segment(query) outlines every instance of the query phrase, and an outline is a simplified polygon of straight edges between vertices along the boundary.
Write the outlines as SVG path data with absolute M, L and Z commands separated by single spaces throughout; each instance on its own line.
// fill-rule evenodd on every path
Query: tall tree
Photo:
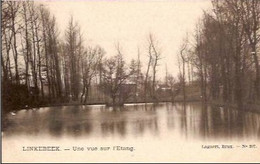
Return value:
M 68 27 L 66 31 L 66 45 L 68 53 L 69 60 L 70 76 L 70 88 L 73 100 L 78 100 L 79 92 L 80 81 L 80 77 L 79 73 L 80 71 L 78 66 L 80 65 L 79 62 L 80 56 L 82 52 L 81 50 L 82 46 L 82 40 L 80 36 L 80 29 L 77 23 L 75 23 L 72 16 L 71 16 Z
M 98 68 L 99 64 L 102 59 L 104 54 L 104 50 L 100 47 L 98 46 L 94 48 L 90 47 L 88 47 L 88 48 L 83 55 L 81 62 L 82 76 L 82 80 L 83 84 L 82 88 L 81 101 L 83 103 L 87 103 L 88 95 L 89 97 L 89 92 L 91 85 L 92 79 L 96 76 L 98 72 Z M 83 98 L 84 96 L 84 100 Z

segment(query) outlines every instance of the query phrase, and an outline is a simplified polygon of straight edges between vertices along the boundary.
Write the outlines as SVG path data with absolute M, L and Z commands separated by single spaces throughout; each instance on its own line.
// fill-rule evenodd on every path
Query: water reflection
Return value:
M 102 106 L 71 106 L 44 108 L 29 110 L 24 110 L 20 111 L 14 116 L 8 114 L 6 126 L 4 130 L 5 136 L 34 135 L 49 135 L 55 137 L 109 137 L 118 137 L 122 138 L 133 137 L 169 137 L 180 136 L 184 139 L 189 139 L 198 138 L 203 140 L 216 139 L 246 139 L 251 138 L 260 139 L 260 115 L 255 113 L 243 112 L 226 108 L 222 108 L 206 106 L 199 103 L 180 104 L 162 103 L 164 104 L 128 105 L 122 108 L 109 108 Z

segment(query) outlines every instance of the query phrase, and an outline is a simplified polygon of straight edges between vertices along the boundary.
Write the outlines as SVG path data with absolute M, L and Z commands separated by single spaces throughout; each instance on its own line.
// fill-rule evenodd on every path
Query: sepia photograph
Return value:
M 260 0 L 254 0 L 55 0 L 1 0 L 1 153 L 2 163 L 58 163 L 137 162 L 218 162 L 225 163 L 229 162 L 260 163 Z

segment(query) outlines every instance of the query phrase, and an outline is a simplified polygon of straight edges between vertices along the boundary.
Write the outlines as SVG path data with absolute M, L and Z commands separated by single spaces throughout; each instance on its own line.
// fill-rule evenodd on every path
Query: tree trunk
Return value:
M 13 42 L 14 56 L 15 72 L 15 78 L 16 84 L 20 84 L 19 78 L 18 65 L 18 55 L 17 46 L 16 35 L 15 20 L 16 15 L 15 14 L 16 11 L 14 11 L 13 4 L 11 6 L 11 19 L 12 27 L 11 25 L 13 36 Z

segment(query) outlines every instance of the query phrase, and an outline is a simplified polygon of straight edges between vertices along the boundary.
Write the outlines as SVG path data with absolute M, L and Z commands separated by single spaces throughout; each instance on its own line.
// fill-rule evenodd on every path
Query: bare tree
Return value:
M 154 100 L 157 100 L 156 93 L 155 95 L 156 83 L 156 79 L 158 63 L 161 58 L 161 53 L 158 47 L 158 43 L 157 42 L 154 38 L 152 34 L 150 34 L 149 37 L 149 41 L 151 45 L 153 57 L 153 74 L 152 89 L 152 96 Z
M 138 47 L 137 59 L 136 60 L 134 59 L 131 60 L 130 67 L 130 72 L 132 72 L 132 74 L 130 78 L 130 82 L 131 81 L 133 82 L 135 86 L 134 97 L 135 102 L 137 102 L 137 98 L 139 95 L 139 91 L 138 91 L 140 83 L 141 71 L 141 66 L 140 55 L 140 51 Z
M 129 71 L 123 57 L 123 53 L 122 55 L 120 45 L 118 44 L 116 45 L 117 55 L 111 58 L 107 59 L 104 65 L 103 78 L 103 89 L 106 94 L 112 99 L 112 105 L 114 106 L 119 105 L 123 105 L 123 104 L 132 92 L 132 88 L 128 86 L 126 82 L 129 77 L 134 73 L 130 71 Z
M 80 36 L 80 29 L 77 23 L 74 22 L 73 17 L 71 17 L 69 23 L 68 27 L 66 31 L 66 45 L 68 52 L 70 73 L 70 87 L 73 100 L 77 100 L 79 95 L 79 84 L 80 80 L 79 73 L 81 71 L 77 70 L 80 68 L 77 66 L 81 65 L 77 62 L 79 62 L 80 56 L 82 52 L 81 50 L 82 46 L 82 40 Z
M 144 85 L 144 97 L 146 103 L 147 100 L 147 93 L 148 85 L 149 73 L 153 58 L 152 51 L 152 46 L 150 41 L 148 49 L 148 57 L 149 57 L 146 71 Z
M 259 99 L 260 97 L 260 69 L 258 56 L 257 49 L 257 45 L 259 42 L 260 34 L 259 36 L 260 22 L 260 2 L 256 0 L 244 0 L 246 1 L 241 1 L 242 5 L 241 4 L 242 16 L 241 14 L 242 18 L 243 28 L 249 42 L 249 44 L 251 48 L 251 55 L 252 55 L 255 67 L 255 82 L 254 87 L 255 85 L 255 89 L 256 95 L 255 93 L 256 99 Z
M 182 76 L 181 81 L 182 87 L 183 97 L 183 101 L 186 102 L 186 89 L 185 91 L 186 84 L 186 80 L 184 79 L 186 79 L 185 75 L 186 77 L 185 73 L 187 58 L 187 53 L 186 55 L 188 41 L 186 40 L 184 40 L 183 43 L 180 48 L 179 57 L 179 61 L 182 62 L 178 64 L 181 65 L 182 63 L 182 71 L 180 71 L 180 75 Z M 180 65 L 179 67 L 181 67 Z
M 156 78 L 157 72 L 158 62 L 161 58 L 161 53 L 158 47 L 158 43 L 157 41 L 152 34 L 149 34 L 148 41 L 148 58 L 149 56 L 148 63 L 145 78 L 144 87 L 145 103 L 147 99 L 148 80 L 149 79 L 150 67 L 152 67 L 152 86 L 150 92 L 151 97 L 155 100 L 157 99 L 156 96 L 155 92 L 156 84 Z
M 10 23 L 12 35 L 12 41 L 11 46 L 13 51 L 13 55 L 15 68 L 15 78 L 16 84 L 20 84 L 19 74 L 18 67 L 18 58 L 17 41 L 17 35 L 19 28 L 19 26 L 17 24 L 18 15 L 20 7 L 20 3 L 13 1 L 9 1 L 7 2 L 8 6 L 8 10 L 10 11 L 10 17 L 11 23 Z
M 40 8 L 40 12 L 42 28 L 43 43 L 44 47 L 44 55 L 45 63 L 43 68 L 46 75 L 46 79 L 48 86 L 48 93 L 49 101 L 50 101 L 52 96 L 51 87 L 50 73 L 49 68 L 50 70 L 49 63 L 49 54 L 48 37 L 48 24 L 50 20 L 50 14 L 48 10 L 42 6 Z
M 104 50 L 100 47 L 98 46 L 94 48 L 90 47 L 87 49 L 83 55 L 81 63 L 82 75 L 83 86 L 82 88 L 83 90 L 81 96 L 81 102 L 87 103 L 87 99 L 89 94 L 89 90 L 91 85 L 91 82 L 94 76 L 97 75 L 98 71 L 98 67 L 100 62 L 101 61 L 104 54 Z M 83 99 L 84 96 L 84 101 Z

